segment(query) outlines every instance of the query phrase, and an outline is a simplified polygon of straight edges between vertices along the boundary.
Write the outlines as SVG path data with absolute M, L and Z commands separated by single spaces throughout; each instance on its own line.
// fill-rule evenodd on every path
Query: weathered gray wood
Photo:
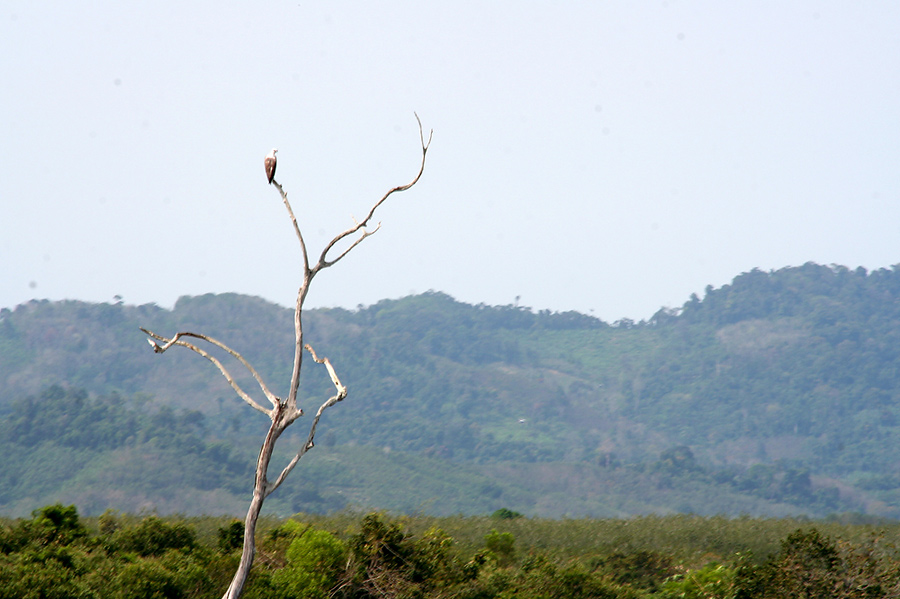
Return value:
M 280 194 L 300 244 L 303 261 L 303 278 L 297 294 L 294 319 L 295 337 L 295 354 L 288 398 L 279 398 L 272 393 L 262 378 L 243 356 L 223 343 L 208 336 L 190 332 L 178 332 L 170 339 L 141 327 L 155 353 L 163 353 L 173 346 L 184 347 L 202 356 L 215 365 L 238 395 L 252 408 L 267 415 L 272 421 L 258 455 L 253 494 L 245 520 L 244 537 L 241 559 L 224 599 L 239 599 L 255 556 L 255 534 L 258 519 L 266 497 L 278 488 L 305 454 L 314 447 L 314 439 L 318 423 L 324 411 L 347 397 L 347 389 L 341 382 L 327 357 L 319 358 L 311 346 L 303 341 L 302 311 L 310 284 L 318 272 L 337 263 L 366 238 L 379 230 L 380 222 L 372 231 L 366 228 L 378 207 L 393 194 L 408 190 L 418 182 L 424 171 L 426 155 L 432 139 L 431 131 L 426 143 L 420 119 L 416 116 L 419 128 L 422 156 L 419 171 L 410 183 L 392 188 L 372 206 L 365 218 L 337 235 L 327 244 L 314 265 L 310 266 L 305 241 L 285 191 L 276 180 L 271 182 Z M 312 420 L 306 441 L 274 481 L 268 481 L 268 470 L 277 440 L 286 428 L 304 414 L 297 397 L 304 350 L 308 351 L 315 362 L 324 365 L 335 387 L 335 393 L 321 404 Z M 237 383 L 227 368 L 215 357 L 199 346 L 183 339 L 196 339 L 224 350 L 242 364 L 255 379 L 262 393 L 273 407 L 267 408 L 255 400 Z M 357 233 L 361 234 L 341 253 L 330 261 L 327 255 L 339 242 Z

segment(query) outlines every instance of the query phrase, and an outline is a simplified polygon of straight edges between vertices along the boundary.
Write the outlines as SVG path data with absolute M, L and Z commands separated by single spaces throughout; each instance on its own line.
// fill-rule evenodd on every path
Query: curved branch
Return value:
M 293 469 L 306 452 L 314 447 L 314 439 L 318 423 L 325 410 L 345 398 L 347 394 L 347 389 L 340 381 L 328 357 L 319 358 L 311 346 L 307 343 L 305 347 L 309 352 L 316 363 L 324 364 L 336 389 L 336 394 L 327 399 L 319 408 L 312 421 L 307 440 L 298 452 L 277 478 L 266 487 L 266 496 L 276 490 Z
M 278 182 L 273 179 L 273 184 L 277 189 L 281 196 L 288 213 L 301 246 L 304 268 L 304 272 L 309 272 L 309 264 L 306 245 L 304 240 L 296 218 L 290 204 L 286 193 Z
M 240 397 L 253 408 L 271 416 L 271 412 L 257 403 L 239 386 L 225 366 L 216 358 L 204 350 L 190 343 L 180 340 L 181 337 L 191 337 L 206 341 L 224 350 L 241 362 L 248 370 L 257 382 L 263 392 L 274 406 L 278 406 L 279 402 L 277 397 L 270 391 L 258 373 L 241 355 L 224 344 L 208 336 L 187 332 L 179 332 L 173 338 L 169 339 L 141 327 L 142 331 L 149 336 L 163 342 L 163 346 L 148 338 L 148 342 L 156 353 L 163 353 L 173 345 L 184 346 L 205 358 L 215 365 Z
M 340 260 L 365 238 L 378 230 L 377 228 L 372 232 L 367 231 L 346 250 L 333 260 L 327 260 L 327 253 L 339 242 L 360 230 L 365 228 L 379 206 L 387 200 L 391 195 L 408 190 L 418 182 L 424 172 L 426 157 L 433 135 L 433 130 L 430 131 L 428 141 L 425 141 L 422 125 L 418 115 L 414 113 L 418 123 L 422 153 L 420 168 L 414 179 L 410 183 L 392 188 L 377 202 L 373 206 L 363 220 L 339 234 L 328 243 L 322 252 L 316 265 L 312 268 L 313 274 L 324 268 L 330 267 Z
M 331 379 L 336 388 L 337 394 L 334 399 L 334 402 L 342 401 L 347 396 L 347 388 L 343 386 L 336 374 L 335 370 L 327 357 L 319 358 L 310 344 L 306 344 L 305 347 L 315 362 L 320 364 L 324 364 Z
M 379 223 L 372 231 L 364 230 L 362 235 L 357 239 L 343 252 L 336 258 L 331 261 L 324 262 L 322 268 L 330 266 L 340 260 L 367 237 L 374 234 L 380 229 L 381 223 Z

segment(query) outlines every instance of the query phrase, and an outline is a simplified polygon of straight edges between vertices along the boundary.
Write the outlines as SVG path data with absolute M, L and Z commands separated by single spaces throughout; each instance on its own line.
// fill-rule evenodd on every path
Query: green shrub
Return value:
M 203 564 L 178 551 L 171 551 L 160 558 L 140 559 L 122 566 L 106 588 L 99 589 L 100 595 L 116 599 L 141 599 L 182 598 L 199 596 L 201 592 L 211 592 L 211 582 Z
M 228 526 L 219 528 L 217 532 L 218 538 L 218 546 L 221 551 L 226 553 L 237 549 L 242 548 L 244 539 L 244 522 L 237 520 L 233 520 Z
M 734 595 L 735 570 L 714 561 L 701 568 L 673 576 L 662 585 L 659 597 L 663 599 L 731 599 Z
M 515 559 L 514 536 L 508 532 L 499 533 L 496 529 L 492 529 L 490 533 L 484 538 L 486 548 L 497 560 L 499 566 L 504 567 L 512 564 Z
M 274 572 L 272 576 L 272 583 L 279 595 L 286 598 L 322 599 L 329 597 L 331 589 L 335 586 L 344 563 L 346 552 L 345 546 L 328 531 L 307 529 L 291 542 L 286 554 L 287 566 Z
M 155 516 L 150 516 L 145 518 L 135 527 L 119 529 L 112 535 L 110 543 L 114 550 L 122 552 L 132 552 L 144 557 L 153 556 L 159 556 L 171 549 L 184 549 L 189 550 L 197 546 L 193 530 L 186 525 L 181 523 L 170 524 Z

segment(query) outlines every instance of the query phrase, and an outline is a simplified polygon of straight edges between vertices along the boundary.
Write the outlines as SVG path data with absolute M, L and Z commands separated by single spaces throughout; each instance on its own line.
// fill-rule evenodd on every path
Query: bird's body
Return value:
M 265 160 L 265 170 L 269 185 L 273 182 L 276 168 L 277 162 L 276 154 L 278 150 L 276 149 L 272 149 L 269 154 L 266 155 Z

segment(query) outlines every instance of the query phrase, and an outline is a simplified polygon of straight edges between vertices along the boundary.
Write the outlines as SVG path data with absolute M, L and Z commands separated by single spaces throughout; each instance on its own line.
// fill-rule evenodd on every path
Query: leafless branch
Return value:
M 288 200 L 287 193 L 284 191 L 282 186 L 273 179 L 273 184 L 277 189 L 289 214 L 292 224 L 301 246 L 304 268 L 305 273 L 309 271 L 309 266 L 306 245 L 297 221 L 291 206 Z
M 433 137 L 433 130 L 430 131 L 427 143 L 424 139 L 423 127 L 417 114 L 415 114 L 419 129 L 422 154 L 420 168 L 414 179 L 410 183 L 392 188 L 380 200 L 374 204 L 364 219 L 333 238 L 326 246 L 322 252 L 317 263 L 313 268 L 314 272 L 331 266 L 340 260 L 365 238 L 377 231 L 366 232 L 347 249 L 336 258 L 329 261 L 327 257 L 328 252 L 339 242 L 360 230 L 365 228 L 377 209 L 393 194 L 408 190 L 416 184 L 423 174 L 425 165 L 426 155 Z
M 216 366 L 239 396 L 254 409 L 271 416 L 270 411 L 259 404 L 248 395 L 237 383 L 226 367 L 216 358 L 198 346 L 180 340 L 181 337 L 188 337 L 197 338 L 210 343 L 224 350 L 240 361 L 250 372 L 260 386 L 262 391 L 275 407 L 278 403 L 278 399 L 268 388 L 256 370 L 238 353 L 219 341 L 204 335 L 187 332 L 179 332 L 172 339 L 168 339 L 149 330 L 141 328 L 144 333 L 153 338 L 163 342 L 162 346 L 151 339 L 147 339 L 155 353 L 163 353 L 173 345 L 177 345 L 185 347 L 204 357 Z
M 337 262 L 350 252 L 354 248 L 360 243 L 367 237 L 374 234 L 380 229 L 381 223 L 379 222 L 377 226 L 371 231 L 365 230 L 361 236 L 357 239 L 343 252 L 339 256 L 333 260 L 326 263 L 325 262 L 323 267 L 327 267 Z
M 320 364 L 324 364 L 335 387 L 336 393 L 325 401 L 318 409 L 312 421 L 307 440 L 288 465 L 284 469 L 275 481 L 267 487 L 266 496 L 277 489 L 307 451 L 314 447 L 314 438 L 319 420 L 326 409 L 343 400 L 347 394 L 347 388 L 342 384 L 328 358 L 324 357 L 320 359 L 310 345 L 306 344 L 305 348 L 309 351 L 314 361 Z
M 309 352 L 315 362 L 325 365 L 331 379 L 336 388 L 337 394 L 332 399 L 336 402 L 341 401 L 346 397 L 347 393 L 346 387 L 342 385 L 336 374 L 334 369 L 327 357 L 319 358 L 313 348 L 308 343 L 304 346 Z

